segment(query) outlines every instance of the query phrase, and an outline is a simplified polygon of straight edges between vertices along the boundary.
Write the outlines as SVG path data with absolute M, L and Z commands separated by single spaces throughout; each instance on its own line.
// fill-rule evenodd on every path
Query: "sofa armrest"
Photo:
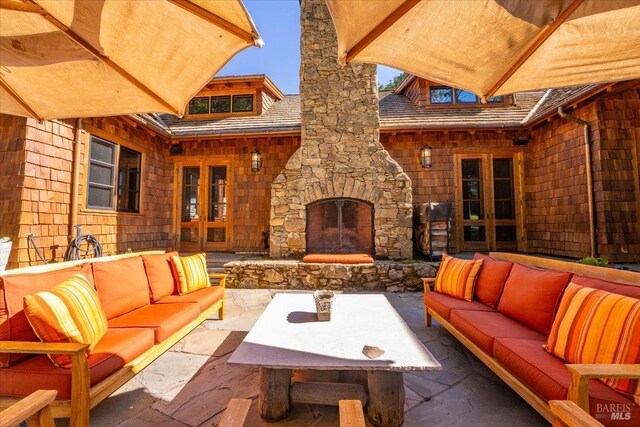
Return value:
M 219 284 L 217 284 L 223 288 L 225 288 L 226 284 L 226 279 L 229 275 L 225 273 L 209 273 L 209 278 L 219 280 Z
M 589 410 L 589 392 L 588 387 L 590 379 L 599 378 L 640 378 L 640 364 L 567 364 L 566 366 L 572 374 L 572 379 L 568 391 L 568 399 L 576 403 L 579 407 L 588 412 Z
M 18 341 L 0 341 L 0 353 L 43 354 L 68 354 L 71 359 L 71 426 L 85 426 L 89 424 L 90 386 L 90 375 L 86 352 L 89 344 L 71 343 L 20 342 Z
M 422 278 L 424 290 L 425 294 L 426 293 L 431 291 L 431 285 L 434 284 L 435 284 L 436 278 L 434 277 L 430 277 L 428 278 Z
M 557 418 L 552 427 L 562 427 L 566 426 L 571 427 L 604 427 L 601 423 L 592 417 L 575 403 L 571 401 L 561 400 L 553 400 L 549 402 L 550 408 L 553 413 Z
M 54 426 L 54 422 L 49 404 L 53 402 L 57 394 L 56 390 L 39 390 L 22 399 L 0 413 L 0 418 L 3 424 L 8 426 L 17 425 L 28 420 L 30 425 Z

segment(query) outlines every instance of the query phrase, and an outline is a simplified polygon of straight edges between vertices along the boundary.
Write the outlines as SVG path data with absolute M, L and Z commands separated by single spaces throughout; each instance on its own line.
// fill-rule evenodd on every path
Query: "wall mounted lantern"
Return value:
M 181 143 L 175 143 L 177 144 L 172 144 L 169 150 L 171 155 L 179 155 L 183 153 L 184 151 L 184 149 Z
M 424 145 L 420 151 L 420 163 L 423 169 L 424 168 L 431 168 L 432 166 L 432 148 L 427 145 Z
M 256 172 L 260 171 L 262 164 L 262 157 L 260 151 L 256 150 L 258 149 L 253 149 L 255 150 L 251 152 L 251 168 L 252 172 Z

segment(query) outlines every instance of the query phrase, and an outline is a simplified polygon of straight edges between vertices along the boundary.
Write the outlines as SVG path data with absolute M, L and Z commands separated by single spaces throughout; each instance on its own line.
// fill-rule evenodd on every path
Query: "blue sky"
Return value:
M 285 94 L 299 93 L 299 68 L 300 62 L 299 43 L 300 39 L 299 6 L 298 0 L 244 0 L 244 3 L 253 19 L 256 26 L 266 45 L 260 49 L 253 47 L 245 50 L 234 57 L 217 75 L 221 76 L 251 74 L 267 74 Z M 385 66 L 378 66 L 378 83 L 387 83 L 401 71 Z

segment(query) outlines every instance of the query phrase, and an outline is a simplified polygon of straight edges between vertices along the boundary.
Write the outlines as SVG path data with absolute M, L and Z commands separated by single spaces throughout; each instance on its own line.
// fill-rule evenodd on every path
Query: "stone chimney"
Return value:
M 390 157 L 379 141 L 379 113 L 376 70 L 376 65 L 352 63 L 342 67 L 338 63 L 336 32 L 324 0 L 301 0 L 301 13 L 301 146 L 274 181 L 271 192 L 270 235 L 270 256 L 276 258 L 299 258 L 306 253 L 306 209 L 309 204 L 323 199 L 346 198 L 369 202 L 374 205 L 374 245 L 376 258 L 405 259 L 412 257 L 412 195 L 411 182 L 398 163 Z

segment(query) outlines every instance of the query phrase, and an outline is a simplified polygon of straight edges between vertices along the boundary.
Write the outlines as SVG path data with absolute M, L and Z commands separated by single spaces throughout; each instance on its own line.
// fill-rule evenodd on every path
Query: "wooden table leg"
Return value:
M 292 374 L 292 370 L 288 369 L 280 369 L 260 368 L 260 375 L 259 411 L 261 418 L 268 422 L 275 422 L 287 418 L 290 407 L 289 393 Z
M 369 400 L 367 408 L 367 414 L 370 420 L 375 426 L 382 427 L 396 427 L 401 426 L 404 420 L 404 402 L 405 396 L 403 380 L 403 373 L 394 371 L 368 371 L 368 382 Z

